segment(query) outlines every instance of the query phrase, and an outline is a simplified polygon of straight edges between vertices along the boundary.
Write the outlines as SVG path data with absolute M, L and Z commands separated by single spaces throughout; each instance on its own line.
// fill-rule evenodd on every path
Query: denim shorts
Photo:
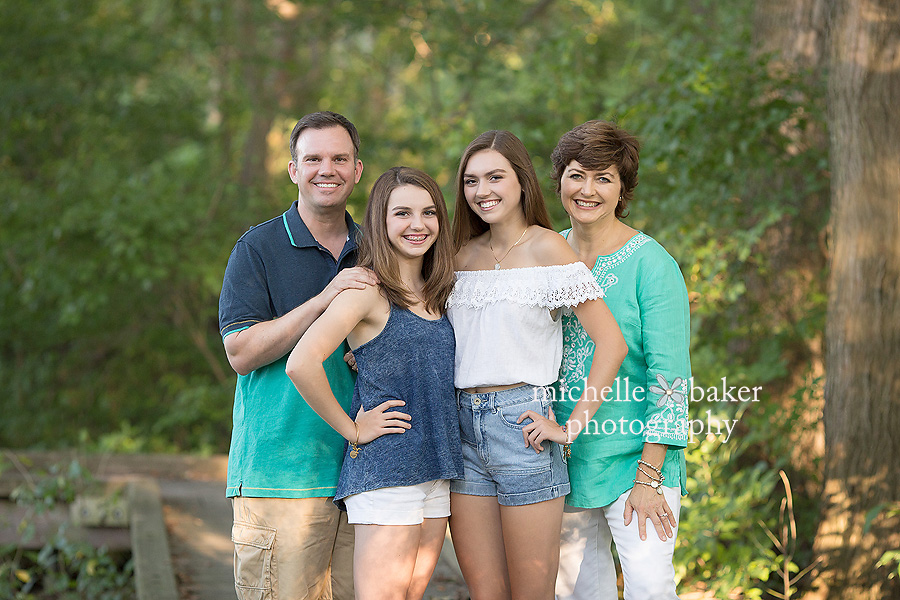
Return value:
M 482 496 L 497 496 L 500 505 L 513 506 L 533 504 L 566 495 L 570 490 L 567 468 L 564 462 L 560 445 L 546 440 L 543 444 L 544 450 L 539 453 L 525 443 L 521 429 L 532 420 L 527 418 L 521 423 L 517 423 L 519 416 L 529 409 L 548 418 L 550 406 L 550 396 L 547 387 L 523 385 L 518 387 L 496 392 L 473 394 L 458 390 L 457 398 L 464 465 L 464 479 L 451 481 L 451 493 Z

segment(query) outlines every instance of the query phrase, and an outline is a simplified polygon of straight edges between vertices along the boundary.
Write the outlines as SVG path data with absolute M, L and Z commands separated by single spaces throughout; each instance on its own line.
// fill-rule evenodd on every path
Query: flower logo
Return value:
M 648 389 L 652 392 L 661 395 L 657 403 L 658 408 L 664 406 L 670 398 L 676 402 L 684 402 L 685 396 L 683 393 L 674 389 L 681 386 L 683 380 L 679 377 L 676 377 L 670 386 L 662 374 L 658 374 L 656 378 L 661 387 L 654 385 L 650 385 Z

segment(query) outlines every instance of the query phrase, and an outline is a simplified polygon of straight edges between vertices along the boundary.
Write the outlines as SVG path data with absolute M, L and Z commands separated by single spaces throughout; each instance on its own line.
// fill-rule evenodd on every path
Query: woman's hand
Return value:
M 562 444 L 567 443 L 567 434 L 557 422 L 531 410 L 528 410 L 519 416 L 517 423 L 521 423 L 526 419 L 530 419 L 533 421 L 524 426 L 522 430 L 524 440 L 526 448 L 530 446 L 534 448 L 537 453 L 542 451 L 542 442 L 546 440 L 553 441 Z
M 650 520 L 655 527 L 661 541 L 665 541 L 669 538 L 674 537 L 673 529 L 676 525 L 676 517 L 666 502 L 664 495 L 660 494 L 653 488 L 647 485 L 635 484 L 626 501 L 624 513 L 624 523 L 626 527 L 629 525 L 635 512 L 637 513 L 638 527 L 641 540 L 646 540 L 646 519 Z
M 401 400 L 388 400 L 368 411 L 364 411 L 362 406 L 356 416 L 355 422 L 358 427 L 359 435 L 356 443 L 363 444 L 370 442 L 383 435 L 390 434 L 402 433 L 411 428 L 410 415 L 396 411 L 387 411 L 393 407 L 405 406 L 405 402 Z

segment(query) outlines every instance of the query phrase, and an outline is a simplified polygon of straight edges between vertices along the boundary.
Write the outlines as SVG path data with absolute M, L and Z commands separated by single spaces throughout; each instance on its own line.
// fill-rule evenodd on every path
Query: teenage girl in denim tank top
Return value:
M 355 524 L 354 580 L 357 598 L 371 598 L 388 589 L 407 599 L 422 598 L 440 553 L 449 514 L 449 479 L 462 476 L 462 459 L 453 383 L 454 337 L 444 311 L 453 285 L 453 253 L 445 202 L 438 186 L 426 173 L 406 167 L 394 167 L 382 175 L 373 186 L 363 222 L 358 265 L 374 270 L 380 285 L 342 291 L 303 336 L 288 359 L 286 371 L 310 406 L 349 442 L 334 502 L 348 511 L 349 522 Z M 355 353 L 359 374 L 350 417 L 332 394 L 321 363 L 341 345 L 345 338 Z
M 564 429 L 550 417 L 548 387 L 557 380 L 562 352 L 562 332 L 558 311 L 571 307 L 598 348 L 586 383 L 597 392 L 611 385 L 627 350 L 615 320 L 601 298 L 604 294 L 564 239 L 552 229 L 534 169 L 523 143 L 509 131 L 489 131 L 477 137 L 466 149 L 459 164 L 454 228 L 457 280 L 447 308 L 457 340 L 455 373 L 464 462 L 464 479 L 451 483 L 451 533 L 463 575 L 473 598 L 546 600 L 554 595 L 564 497 L 570 488 L 562 448 L 578 436 L 602 399 L 602 394 L 582 396 Z

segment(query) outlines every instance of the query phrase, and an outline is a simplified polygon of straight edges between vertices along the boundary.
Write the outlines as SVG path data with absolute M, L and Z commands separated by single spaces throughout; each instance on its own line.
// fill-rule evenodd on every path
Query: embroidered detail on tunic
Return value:
M 618 283 L 618 277 L 613 274 L 607 274 L 601 284 L 600 282 L 600 287 L 606 292 L 611 287 Z
M 621 248 L 611 255 L 599 257 L 596 262 L 592 271 L 597 281 L 602 281 L 601 286 L 604 290 L 618 282 L 617 278 L 608 285 L 603 285 L 607 283 L 604 277 L 607 273 L 619 265 L 625 262 L 637 250 L 652 239 L 644 233 L 640 232 L 634 236 Z
M 593 356 L 595 345 L 577 319 L 574 314 L 563 314 L 562 322 L 563 326 L 563 353 L 559 380 L 560 392 L 564 395 L 568 393 L 569 381 L 577 382 L 584 381 L 586 377 L 585 365 L 589 358 Z
M 680 391 L 673 391 L 672 396 L 666 395 L 662 410 L 652 415 L 647 423 L 644 435 L 645 441 L 651 443 L 659 443 L 662 439 L 680 441 L 686 441 L 688 437 L 688 404 L 686 400 L 688 383 L 687 379 L 677 377 L 673 383 L 673 389 L 676 382 L 680 382 Z M 673 396 L 678 393 L 681 397 L 681 401 L 674 401 Z M 654 386 L 650 385 L 648 390 L 653 391 Z M 658 374 L 657 381 L 662 377 Z
M 585 301 L 604 297 L 604 292 L 582 262 L 572 264 L 495 270 L 471 271 L 456 271 L 456 284 L 447 303 L 447 307 L 458 306 L 477 309 L 487 305 L 505 301 L 527 306 L 538 306 L 550 309 L 577 305 Z
M 565 310 L 562 318 L 563 328 L 563 354 L 560 372 L 560 391 L 564 394 L 568 393 L 569 382 L 577 382 L 584 381 L 587 375 L 585 365 L 593 354 L 595 346 L 586 333 L 580 323 L 571 311 Z M 634 236 L 620 249 L 611 255 L 598 257 L 592 271 L 595 281 L 599 282 L 604 294 L 619 281 L 617 275 L 608 272 L 623 263 L 629 258 L 641 247 L 652 239 L 644 233 L 640 232 Z
M 681 386 L 682 378 L 676 377 L 673 381 L 671 387 L 663 375 L 657 373 L 656 378 L 661 387 L 654 385 L 648 387 L 649 391 L 661 395 L 657 403 L 657 407 L 661 407 L 671 399 L 676 402 L 683 402 L 685 398 L 685 394 L 675 389 Z

